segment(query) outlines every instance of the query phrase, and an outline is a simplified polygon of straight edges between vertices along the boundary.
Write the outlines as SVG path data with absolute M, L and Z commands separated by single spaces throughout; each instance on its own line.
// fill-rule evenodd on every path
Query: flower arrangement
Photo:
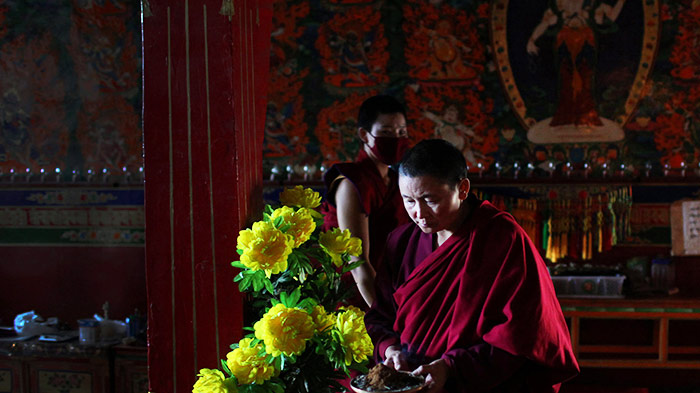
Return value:
M 266 206 L 262 220 L 254 223 L 250 229 L 241 230 L 237 240 L 237 249 L 241 259 L 231 264 L 241 270 L 235 278 L 241 292 L 247 293 L 252 315 L 259 318 L 251 327 L 243 328 L 252 332 L 231 346 L 231 350 L 221 362 L 221 369 L 201 369 L 192 393 L 268 393 L 299 392 L 330 393 L 344 390 L 338 381 L 347 377 L 352 369 L 366 373 L 368 357 L 373 353 L 373 346 L 364 326 L 364 312 L 345 303 L 350 293 L 341 280 L 342 275 L 364 262 L 359 260 L 351 262 L 351 257 L 361 255 L 361 241 L 346 230 L 342 231 L 337 228 L 324 232 L 319 229 L 324 217 L 315 209 L 320 205 L 321 197 L 316 191 L 299 186 L 284 190 L 280 195 L 281 207 Z

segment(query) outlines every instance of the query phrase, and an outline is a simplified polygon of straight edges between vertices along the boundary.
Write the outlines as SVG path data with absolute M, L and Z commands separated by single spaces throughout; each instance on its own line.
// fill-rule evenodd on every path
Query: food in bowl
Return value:
M 424 377 L 415 375 L 410 373 L 396 370 L 381 363 L 379 363 L 372 368 L 367 375 L 359 376 L 354 379 L 351 384 L 363 391 L 370 392 L 399 392 L 408 391 L 421 386 L 425 383 Z

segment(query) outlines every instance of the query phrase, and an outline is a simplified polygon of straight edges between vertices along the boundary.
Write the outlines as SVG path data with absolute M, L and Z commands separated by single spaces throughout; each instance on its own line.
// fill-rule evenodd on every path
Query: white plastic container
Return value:
M 100 322 L 95 319 L 78 319 L 79 331 L 79 343 L 83 345 L 93 345 L 97 343 L 99 332 Z

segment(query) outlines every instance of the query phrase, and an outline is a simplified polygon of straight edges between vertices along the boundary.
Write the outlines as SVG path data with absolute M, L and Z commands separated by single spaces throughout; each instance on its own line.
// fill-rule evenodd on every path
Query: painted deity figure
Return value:
M 423 115 L 435 124 L 434 133 L 434 137 L 448 141 L 460 150 L 469 164 L 474 165 L 477 163 L 477 157 L 484 158 L 484 156 L 478 152 L 472 151 L 471 144 L 473 139 L 478 142 L 483 139 L 478 137 L 471 128 L 467 127 L 459 121 L 459 109 L 453 104 L 447 106 L 441 116 L 429 111 L 424 111 Z
M 570 124 L 592 126 L 603 126 L 596 107 L 594 92 L 595 61 L 597 48 L 594 28 L 616 21 L 626 0 L 617 0 L 614 6 L 595 0 L 555 0 L 552 7 L 546 10 L 541 20 L 532 33 L 527 43 L 526 49 L 529 54 L 535 56 L 539 54 L 539 48 L 535 43 L 550 27 L 557 31 L 554 41 L 555 59 L 558 63 L 559 79 L 558 104 L 550 123 L 552 127 Z
M 426 59 L 425 65 L 430 71 L 430 77 L 440 79 L 467 79 L 475 77 L 476 73 L 475 69 L 471 67 L 467 59 L 472 50 L 454 35 L 452 24 L 446 20 L 442 20 L 436 23 L 435 29 L 429 29 L 424 27 L 422 22 L 418 31 L 426 34 L 429 38 L 429 45 L 430 51 L 428 59 Z
M 338 62 L 338 71 L 341 73 L 346 73 L 357 82 L 364 82 L 370 73 L 369 61 L 367 53 L 372 43 L 363 39 L 363 35 L 355 30 L 351 29 L 342 34 L 336 35 L 329 42 L 330 46 L 335 49 Z

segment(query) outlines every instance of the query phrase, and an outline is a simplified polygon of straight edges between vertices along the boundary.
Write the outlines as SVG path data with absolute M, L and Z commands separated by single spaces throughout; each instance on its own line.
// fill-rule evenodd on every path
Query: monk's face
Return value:
M 405 209 L 410 217 L 424 233 L 437 233 L 445 230 L 454 231 L 455 225 L 459 223 L 460 209 L 463 200 L 467 197 L 469 189 L 469 181 L 465 179 L 455 186 L 450 186 L 441 180 L 431 176 L 424 176 L 412 177 L 401 175 L 399 179 L 399 185 Z

